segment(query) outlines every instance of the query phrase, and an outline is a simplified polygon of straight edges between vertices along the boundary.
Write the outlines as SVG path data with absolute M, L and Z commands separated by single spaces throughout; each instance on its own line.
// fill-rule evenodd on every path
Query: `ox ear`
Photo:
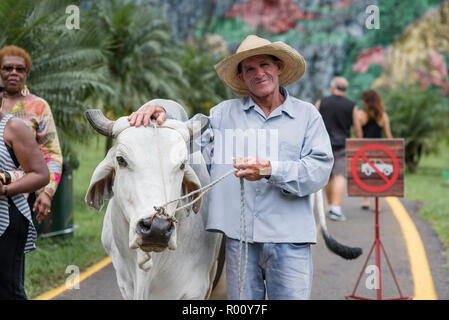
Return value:
M 188 193 L 192 192 L 201 188 L 201 182 L 192 168 L 192 167 L 186 164 L 185 166 L 184 173 L 183 184 L 186 189 Z M 196 213 L 200 210 L 201 204 L 201 199 L 198 200 L 198 201 L 194 203 L 192 208 L 194 212 L 195 213 Z M 193 195 L 193 199 L 196 199 L 199 195 L 201 193 L 196 193 L 198 194 Z
M 107 155 L 103 161 L 96 167 L 92 176 L 88 190 L 85 197 L 85 201 L 89 206 L 94 208 L 100 211 L 104 204 L 104 200 L 108 200 L 113 197 L 113 193 L 112 189 L 115 172 L 113 161 L 113 154 L 115 154 L 115 146 L 109 150 Z

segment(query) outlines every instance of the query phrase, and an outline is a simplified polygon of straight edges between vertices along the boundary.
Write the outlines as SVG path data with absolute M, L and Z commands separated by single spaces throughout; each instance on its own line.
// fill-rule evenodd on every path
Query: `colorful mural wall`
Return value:
M 222 0 L 153 0 L 149 3 L 162 5 L 163 12 L 170 21 L 179 40 L 195 37 L 205 42 L 210 50 L 222 55 L 233 53 L 241 41 L 249 34 L 257 34 L 272 41 L 284 41 L 302 53 L 307 63 L 307 70 L 305 76 L 289 88 L 293 95 L 312 102 L 328 93 L 329 82 L 334 75 L 343 75 L 348 78 L 351 88 L 348 94 L 357 101 L 362 90 L 372 86 L 389 85 L 405 82 L 417 82 L 423 86 L 439 86 L 443 94 L 449 94 L 448 72 L 447 68 L 449 55 L 449 0 L 416 0 L 412 1 L 394 0 Z M 375 16 L 375 11 L 366 10 L 375 5 L 378 10 L 378 28 L 372 28 L 370 22 Z

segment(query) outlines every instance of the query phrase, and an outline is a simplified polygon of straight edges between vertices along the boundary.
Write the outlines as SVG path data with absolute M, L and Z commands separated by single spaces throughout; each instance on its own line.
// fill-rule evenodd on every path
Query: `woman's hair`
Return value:
M 30 73 L 32 64 L 31 59 L 28 53 L 23 49 L 19 47 L 12 45 L 11 46 L 7 46 L 3 47 L 0 51 L 0 64 L 2 61 L 4 56 L 18 56 L 24 58 L 26 65 L 26 71 L 28 75 Z
M 368 90 L 363 91 L 362 95 L 363 107 L 368 116 L 369 119 L 374 119 L 379 122 L 382 118 L 384 110 L 384 106 L 382 100 L 380 96 L 375 90 L 370 89 Z

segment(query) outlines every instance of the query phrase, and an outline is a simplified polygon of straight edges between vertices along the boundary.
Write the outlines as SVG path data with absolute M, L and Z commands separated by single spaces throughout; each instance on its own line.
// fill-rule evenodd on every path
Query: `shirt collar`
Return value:
M 279 89 L 285 98 L 284 102 L 279 107 L 279 112 L 283 112 L 285 113 L 292 118 L 295 118 L 296 115 L 295 110 L 292 104 L 291 98 L 288 92 L 284 87 L 280 86 Z M 252 98 L 251 96 L 247 96 L 243 98 L 243 110 L 247 111 L 251 108 L 255 108 L 256 104 Z

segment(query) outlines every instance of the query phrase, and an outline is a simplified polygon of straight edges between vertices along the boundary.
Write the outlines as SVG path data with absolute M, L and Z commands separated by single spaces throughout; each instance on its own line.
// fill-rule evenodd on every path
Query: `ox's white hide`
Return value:
M 194 208 L 197 214 L 181 210 L 176 213 L 177 222 L 175 232 L 177 239 L 170 239 L 170 247 L 175 250 L 165 250 L 161 252 L 145 252 L 139 243 L 139 239 L 134 229 L 139 219 L 151 217 L 154 212 L 153 207 L 165 203 L 157 142 L 153 127 L 128 128 L 121 117 L 116 123 L 114 130 L 119 132 L 116 143 L 95 170 L 85 200 L 90 206 L 100 209 L 105 199 L 110 199 L 104 219 L 102 235 L 102 242 L 106 251 L 111 258 L 116 272 L 118 284 L 124 299 L 204 299 L 209 297 L 216 270 L 216 261 L 219 244 L 219 235 L 205 231 L 204 222 L 208 207 L 207 194 L 201 201 L 201 207 Z M 171 126 L 177 129 L 158 128 L 164 176 L 168 200 L 179 198 L 185 192 L 209 183 L 209 176 L 202 157 L 194 157 L 196 161 L 201 160 L 199 164 L 188 165 L 188 158 L 193 156 L 188 154 L 186 144 L 187 135 L 184 123 L 168 119 L 163 126 Z M 125 158 L 127 167 L 120 166 L 117 157 Z M 168 207 L 168 212 L 172 212 L 176 205 L 181 206 L 183 202 Z M 185 163 L 185 170 L 180 169 L 181 163 Z M 116 129 L 119 125 L 126 129 Z

